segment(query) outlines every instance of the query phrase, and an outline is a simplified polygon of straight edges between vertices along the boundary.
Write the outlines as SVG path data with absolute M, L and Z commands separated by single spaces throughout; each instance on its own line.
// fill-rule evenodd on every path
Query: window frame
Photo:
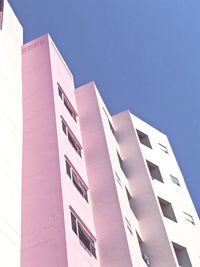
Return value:
M 75 169 L 74 167 L 66 156 L 65 157 L 66 172 L 69 178 L 71 179 L 74 186 L 81 196 L 89 203 L 88 196 L 88 192 L 89 188 L 88 187 L 81 177 Z
M 149 136 L 143 132 L 137 129 L 136 128 L 136 132 L 140 143 L 145 146 L 151 149 L 152 149 L 152 147 Z M 145 141 L 144 139 L 145 137 Z
M 76 234 L 79 239 L 79 241 L 83 248 L 87 251 L 90 256 L 92 256 L 97 259 L 96 249 L 95 245 L 96 241 L 96 239 L 91 233 L 80 218 L 70 206 L 70 211 L 71 221 L 72 231 Z M 86 245 L 86 241 L 90 243 Z M 85 239 L 87 240 L 84 240 Z
M 71 130 L 62 116 L 61 117 L 62 129 L 63 131 L 67 137 L 70 144 L 81 158 L 82 158 L 82 147 L 81 145 Z
M 59 83 L 57 83 L 58 89 L 58 94 L 59 96 L 62 100 L 65 107 L 68 111 L 71 116 L 76 123 L 77 121 L 77 119 L 78 115 L 76 111 L 68 98 L 65 93 L 63 89 L 62 88 Z

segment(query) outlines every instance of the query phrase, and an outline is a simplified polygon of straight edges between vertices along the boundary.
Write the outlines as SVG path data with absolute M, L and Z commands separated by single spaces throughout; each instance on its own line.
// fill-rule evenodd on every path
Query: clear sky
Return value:
M 200 215 L 200 140 L 200 123 L 199 119 L 200 109 L 200 0 L 192 0 L 104 0 L 9 0 L 24 28 L 25 34 L 25 42 L 33 39 L 48 32 L 54 40 L 74 75 L 75 81 L 77 87 L 89 81 L 94 80 L 112 115 L 127 109 L 144 120 L 167 134 L 169 138 L 198 212 Z

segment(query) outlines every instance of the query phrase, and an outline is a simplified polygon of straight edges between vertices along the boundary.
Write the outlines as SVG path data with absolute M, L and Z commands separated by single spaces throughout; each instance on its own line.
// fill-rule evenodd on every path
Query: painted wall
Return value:
M 23 46 L 23 89 L 24 111 L 24 125 L 23 170 L 22 233 L 22 267 L 40 267 L 48 266 L 52 267 L 63 266 L 78 267 L 76 266 L 93 267 L 98 266 L 98 262 L 81 244 L 79 239 L 72 229 L 70 214 L 71 207 L 76 212 L 81 220 L 91 233 L 95 236 L 91 206 L 89 196 L 89 204 L 77 190 L 66 172 L 65 157 L 67 157 L 80 175 L 83 181 L 87 184 L 87 179 L 83 153 L 81 158 L 74 149 L 62 129 L 61 116 L 65 120 L 68 126 L 77 140 L 81 144 L 80 132 L 78 118 L 76 123 L 66 108 L 63 101 L 58 94 L 58 82 L 74 109 L 76 110 L 73 77 L 50 37 L 45 35 Z
M 119 267 L 124 266 L 128 267 L 132 265 L 127 239 L 124 227 L 124 223 L 120 207 L 113 171 L 112 164 L 110 157 L 106 134 L 104 127 L 107 123 L 107 117 L 103 116 L 103 107 L 106 108 L 98 93 L 94 84 L 90 83 L 81 87 L 76 90 L 76 96 L 77 102 L 84 148 L 86 159 L 86 163 L 89 181 L 94 218 L 97 240 L 99 251 L 100 267 Z
M 16 267 L 20 266 L 20 246 L 21 224 L 21 183 L 22 151 L 22 94 L 21 71 L 21 47 L 23 40 L 23 31 L 20 24 L 7 1 L 4 2 L 4 13 L 2 29 L 0 31 L 0 252 L 0 266 Z
M 199 220 L 186 187 L 181 173 L 168 140 L 166 136 L 157 130 L 126 111 L 116 115 L 113 118 L 114 124 L 119 135 L 121 151 L 126 163 L 130 188 L 133 194 L 133 199 L 137 218 L 138 218 L 141 231 L 141 236 L 145 244 L 146 253 L 147 253 L 153 266 L 178 266 L 174 251 L 171 245 L 172 241 L 181 245 L 187 248 L 190 258 L 192 266 L 199 267 Z M 177 219 L 177 223 L 163 216 L 158 201 L 158 197 L 162 198 L 171 203 Z M 159 166 L 164 183 L 159 182 L 151 177 L 147 167 L 146 159 Z M 148 135 L 153 149 L 151 149 L 140 143 L 136 131 L 137 129 Z M 184 219 L 183 210 L 192 215 L 195 221 L 195 226 Z M 181 186 L 179 187 L 171 181 L 170 173 L 179 179 Z M 167 148 L 168 153 L 162 152 L 159 142 Z

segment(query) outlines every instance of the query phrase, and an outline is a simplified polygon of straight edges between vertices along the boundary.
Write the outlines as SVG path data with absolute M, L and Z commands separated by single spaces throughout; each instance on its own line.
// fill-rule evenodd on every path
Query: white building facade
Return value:
M 22 90 L 21 67 L 21 47 L 23 40 L 22 28 L 11 8 L 7 1 L 1 1 L 0 2 L 0 252 L 0 266 L 16 267 L 20 266 L 21 214 L 21 179 L 22 157 Z

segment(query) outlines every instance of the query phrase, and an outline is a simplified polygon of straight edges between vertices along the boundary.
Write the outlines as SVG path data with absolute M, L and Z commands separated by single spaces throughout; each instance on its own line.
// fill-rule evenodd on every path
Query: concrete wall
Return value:
M 174 242 L 186 248 L 188 252 L 192 266 L 199 267 L 199 219 L 187 190 L 183 177 L 176 161 L 168 140 L 166 136 L 157 130 L 131 114 L 127 111 L 114 116 L 113 121 L 119 135 L 121 151 L 126 161 L 126 165 L 130 188 L 133 193 L 133 198 L 135 205 L 136 214 L 138 218 L 142 236 L 145 246 L 146 252 L 150 258 L 151 266 L 161 266 L 165 267 L 178 265 L 172 244 Z M 171 203 L 176 217 L 177 223 L 163 216 L 158 199 L 159 197 Z M 163 183 L 151 177 L 147 167 L 146 160 L 156 164 L 159 168 L 163 179 Z M 140 143 L 136 130 L 137 129 L 148 135 L 151 143 L 152 149 Z M 194 217 L 195 225 L 185 220 L 183 210 Z M 170 177 L 170 174 L 178 178 L 181 186 L 179 186 L 173 183 Z M 169 153 L 165 153 L 161 148 L 160 144 L 164 145 Z M 180 266 L 188 266 L 188 264 Z
M 23 40 L 23 33 L 22 28 L 7 1 L 4 4 L 4 9 L 2 29 L 0 29 L 0 252 L 0 266 L 16 267 L 20 266 L 20 252 L 21 218 L 21 183 L 22 151 L 22 95 L 21 72 L 21 47 Z
M 63 266 L 78 267 L 76 266 L 93 267 L 98 266 L 98 260 L 88 253 L 85 248 L 81 245 L 78 237 L 72 230 L 70 212 L 74 209 L 78 217 L 94 237 L 95 234 L 89 196 L 89 204 L 77 190 L 66 172 L 65 157 L 69 159 L 73 166 L 81 177 L 83 181 L 87 184 L 87 178 L 84 160 L 84 154 L 82 150 L 82 157 L 79 156 L 70 143 L 62 128 L 61 118 L 63 118 L 78 142 L 82 145 L 81 141 L 78 117 L 76 123 L 65 106 L 63 101 L 58 94 L 58 83 L 62 88 L 63 92 L 76 112 L 73 77 L 50 37 L 47 35 L 39 38 L 23 46 L 23 89 L 24 111 L 23 178 L 22 225 L 22 266 L 27 267 L 40 267 L 48 266 L 52 267 Z
M 76 96 L 78 107 L 83 143 L 86 159 L 86 163 L 89 181 L 94 218 L 97 240 L 99 251 L 100 267 L 119 267 L 124 266 L 128 267 L 132 265 L 124 224 L 124 220 L 121 211 L 116 186 L 112 164 L 109 149 L 107 135 L 105 128 L 107 124 L 107 118 L 104 113 L 103 108 L 106 109 L 106 108 L 98 93 L 94 84 L 90 83 L 81 87 L 76 90 Z M 114 142 L 112 138 L 110 145 Z

